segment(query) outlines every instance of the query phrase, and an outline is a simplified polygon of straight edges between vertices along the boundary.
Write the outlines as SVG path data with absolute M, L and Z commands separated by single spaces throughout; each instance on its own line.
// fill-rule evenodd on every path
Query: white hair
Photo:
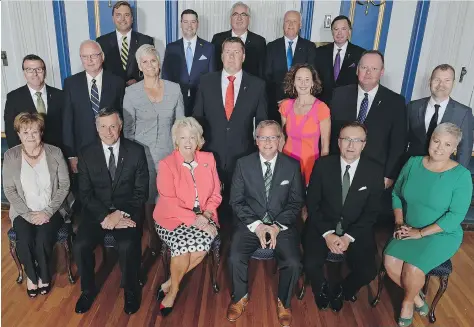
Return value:
M 81 42 L 79 50 L 81 51 L 82 47 L 86 45 L 87 44 L 93 44 L 97 46 L 100 50 L 100 51 L 103 55 L 103 51 L 100 44 L 97 42 L 93 40 L 83 40 L 85 41 Z
M 242 6 L 246 8 L 247 10 L 247 14 L 248 12 L 249 17 L 251 17 L 251 12 L 250 7 L 246 4 L 240 1 L 235 3 L 234 3 L 231 8 L 230 13 L 231 18 L 234 11 L 237 6 Z
M 456 125 L 452 123 L 446 122 L 438 125 L 434 130 L 432 135 L 438 134 L 442 134 L 446 133 L 451 135 L 452 136 L 456 139 L 457 144 L 459 144 L 462 139 L 462 130 Z
M 196 135 L 198 140 L 197 145 L 198 149 L 201 149 L 205 142 L 203 135 L 203 128 L 195 118 L 191 117 L 185 117 L 180 119 L 176 119 L 172 127 L 171 131 L 173 144 L 177 147 L 177 133 L 178 129 L 183 128 L 188 128 L 192 134 Z
M 140 67 L 140 62 L 142 57 L 146 55 L 152 55 L 156 56 L 158 63 L 160 63 L 160 58 L 159 54 L 157 50 L 153 45 L 148 44 L 144 44 L 138 48 L 135 55 L 137 63 Z

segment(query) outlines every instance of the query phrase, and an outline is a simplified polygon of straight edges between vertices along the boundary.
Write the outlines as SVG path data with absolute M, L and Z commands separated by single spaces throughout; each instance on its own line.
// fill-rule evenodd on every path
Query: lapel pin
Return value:
M 245 92 L 247 87 L 245 86 L 244 86 L 244 90 Z
M 203 45 L 201 42 L 200 44 L 201 48 Z
M 380 105 L 382 101 L 380 100 L 377 105 Z

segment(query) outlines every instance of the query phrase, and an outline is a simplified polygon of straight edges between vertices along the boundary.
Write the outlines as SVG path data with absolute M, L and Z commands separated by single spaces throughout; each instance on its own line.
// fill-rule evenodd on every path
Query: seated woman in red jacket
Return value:
M 202 127 L 193 117 L 177 119 L 172 128 L 172 137 L 176 150 L 167 157 L 159 162 L 157 178 L 158 200 L 153 214 L 157 232 L 161 240 L 166 243 L 171 250 L 170 279 L 160 286 L 157 293 L 157 300 L 161 301 L 160 310 L 164 317 L 171 312 L 183 276 L 199 264 L 209 250 L 212 242 L 217 234 L 218 219 L 216 210 L 221 203 L 220 184 L 216 168 L 216 164 L 213 154 L 199 151 L 204 143 Z

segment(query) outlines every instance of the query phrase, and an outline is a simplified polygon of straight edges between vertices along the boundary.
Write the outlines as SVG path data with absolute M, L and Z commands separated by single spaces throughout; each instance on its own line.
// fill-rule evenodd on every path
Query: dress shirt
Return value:
M 191 45 L 192 55 L 194 59 L 194 55 L 197 42 L 197 35 L 195 35 L 191 40 L 187 40 L 187 39 L 183 37 L 184 54 L 185 53 L 186 55 L 186 50 L 188 46 L 188 42 L 191 42 Z
M 439 124 L 440 123 L 445 112 L 450 98 L 447 99 L 439 103 L 435 103 L 437 102 L 432 98 L 431 96 L 427 106 L 425 116 L 425 129 L 427 133 L 428 129 L 431 119 L 435 112 L 435 108 L 434 106 L 435 104 L 439 104 L 440 106 L 438 114 L 438 119 L 437 124 Z
M 292 41 L 292 51 L 293 57 L 294 59 L 295 48 L 296 50 L 296 45 L 298 40 L 298 36 L 297 36 L 292 40 L 291 41 L 288 37 L 284 36 L 285 44 L 285 54 L 287 53 L 289 44 L 288 42 Z
M 108 148 L 111 147 L 114 149 L 112 150 L 114 154 L 116 167 L 118 166 L 118 161 L 120 142 L 120 138 L 116 143 L 112 145 L 108 145 L 102 142 L 102 145 L 105 156 L 107 168 L 109 164 L 110 152 Z
M 121 54 L 122 48 L 122 44 L 123 36 L 117 29 L 116 31 L 117 41 L 119 49 L 119 55 Z M 131 33 L 132 29 L 130 29 L 127 33 L 126 35 L 127 39 L 128 49 L 130 49 L 131 39 Z M 132 59 L 135 60 L 135 58 Z M 130 54 L 129 55 L 130 57 Z
M 259 155 L 261 164 L 262 173 L 263 177 L 264 177 L 267 170 L 267 165 L 264 163 L 268 161 L 270 162 L 270 167 L 272 174 L 272 179 L 273 177 L 276 161 L 278 156 L 278 152 L 272 160 L 266 160 L 261 154 Z M 258 225 L 262 224 L 262 220 L 258 220 L 248 225 L 247 226 L 251 232 L 255 233 L 255 231 L 258 226 Z M 277 222 L 273 222 L 279 226 L 282 231 L 286 230 L 289 228 L 288 227 Z
M 368 93 L 368 102 L 367 117 L 371 108 L 374 99 L 379 88 L 379 84 L 376 84 L 378 85 L 371 90 L 367 92 L 363 90 L 360 86 L 359 84 L 358 88 L 357 107 L 356 119 L 358 117 L 360 109 L 361 104 L 365 96 L 365 93 Z
M 227 88 L 230 82 L 227 77 L 231 75 L 226 72 L 224 68 L 222 71 L 221 79 L 222 97 L 224 107 L 225 107 L 225 103 Z M 235 75 L 234 86 L 234 108 L 239 93 L 240 87 L 242 80 L 242 70 L 240 70 L 240 71 L 233 75 L 234 77 Z
M 342 63 L 343 63 L 346 52 L 347 51 L 348 41 L 346 41 L 344 45 L 342 47 L 338 47 L 335 42 L 334 44 L 333 55 L 333 64 L 334 66 L 336 56 L 338 52 L 338 49 L 341 49 L 340 54 L 340 68 L 342 67 Z
M 86 72 L 87 83 L 88 85 L 89 99 L 91 96 L 91 91 L 92 83 L 92 79 L 95 79 L 96 81 L 96 85 L 98 90 L 99 98 L 99 102 L 101 98 L 102 85 L 103 69 L 101 71 L 95 78 L 90 75 Z
M 194 183 L 195 193 L 195 199 L 194 208 L 200 207 L 200 205 L 198 197 L 198 193 L 194 175 L 195 168 L 199 165 L 198 164 L 197 162 L 193 160 L 191 163 L 183 162 L 183 166 L 189 169 Z
M 26 203 L 29 209 L 33 211 L 42 211 L 50 204 L 52 191 L 51 186 L 50 175 L 45 154 L 43 153 L 42 157 L 37 164 L 33 167 L 26 161 L 24 153 L 22 156 L 22 161 L 21 166 L 20 179 Z
M 40 91 L 37 91 L 33 89 L 27 84 L 29 90 L 31 94 L 35 108 L 37 107 L 37 99 L 36 92 L 41 92 L 42 93 L 41 96 L 43 100 L 45 106 L 46 114 L 48 108 L 47 93 L 46 84 L 44 85 Z M 434 113 L 434 108 L 433 111 Z
M 246 41 L 248 34 L 248 29 L 246 32 L 239 36 L 232 30 L 231 35 L 233 37 L 238 37 L 242 40 L 245 45 Z

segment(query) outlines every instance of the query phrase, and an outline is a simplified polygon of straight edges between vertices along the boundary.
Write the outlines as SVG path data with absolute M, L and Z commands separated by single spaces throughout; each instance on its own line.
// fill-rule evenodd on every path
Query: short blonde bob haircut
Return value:
M 191 132 L 193 134 L 197 136 L 197 148 L 198 150 L 202 148 L 205 142 L 203 135 L 203 129 L 196 119 L 192 117 L 184 117 L 176 120 L 172 127 L 171 131 L 173 143 L 176 148 L 177 146 L 177 135 L 178 129 L 184 128 L 188 128 Z
M 45 125 L 43 115 L 36 113 L 24 112 L 17 115 L 14 120 L 14 129 L 18 134 L 22 128 L 30 128 L 36 125 L 40 132 L 42 136 L 43 134 Z
M 156 56 L 156 58 L 159 64 L 160 64 L 160 58 L 159 54 L 157 50 L 153 45 L 147 44 L 143 44 L 143 45 L 139 47 L 135 55 L 138 66 L 141 68 L 141 60 L 143 56 L 147 55 L 151 55 Z

